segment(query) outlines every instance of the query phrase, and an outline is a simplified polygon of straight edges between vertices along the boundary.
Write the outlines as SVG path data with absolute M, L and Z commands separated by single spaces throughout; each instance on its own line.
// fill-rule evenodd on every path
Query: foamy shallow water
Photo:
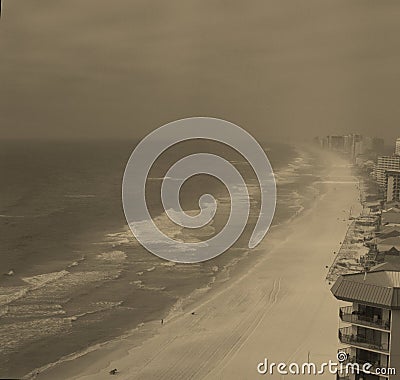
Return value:
M 58 271 L 44 271 L 30 275 L 23 275 L 17 266 L 11 279 L 20 280 L 18 284 L 0 286 L 0 337 L 5 344 L 0 352 L 0 375 L 18 376 L 75 351 L 85 350 L 88 346 L 121 334 L 124 330 L 132 328 L 149 319 L 167 317 L 179 311 L 185 303 L 209 290 L 218 277 L 224 280 L 229 278 L 230 270 L 248 254 L 245 237 L 230 252 L 209 263 L 190 265 L 183 265 L 163 261 L 144 251 L 137 242 L 122 219 L 112 220 L 100 219 L 109 224 L 101 230 L 99 219 L 104 214 L 110 219 L 109 214 L 98 206 L 107 205 L 107 198 L 90 190 L 67 191 L 63 190 L 60 199 L 67 203 L 43 214 L 57 216 L 59 211 L 76 206 L 74 221 L 83 211 L 96 213 L 95 227 L 103 232 L 94 239 L 90 235 L 74 246 L 75 251 L 70 260 L 64 260 Z M 293 164 L 282 167 L 276 174 L 278 181 L 278 209 L 275 224 L 280 223 L 301 210 L 308 198 L 312 199 L 313 189 L 311 185 L 315 179 L 309 172 L 311 156 L 302 154 L 294 159 Z M 165 212 L 160 212 L 155 221 L 173 237 L 179 240 L 201 241 L 214 234 L 219 228 L 218 222 L 200 231 L 185 231 L 181 227 L 169 224 Z M 258 186 L 251 181 L 248 187 L 253 207 L 257 207 Z M 223 214 L 228 213 L 229 199 L 222 196 L 218 201 Z M 47 348 L 37 342 L 49 341 L 54 346 Z M 242 168 L 247 169 L 247 163 L 237 162 Z M 41 264 L 40 269 L 45 269 L 47 264 Z M 26 363 L 25 368 L 21 367 L 20 362 Z M 35 349 L 40 355 L 32 355 Z M 6 217 L 0 220 L 10 222 Z M 26 215 L 39 215 L 32 212 Z M 161 180 L 154 177 L 154 182 Z

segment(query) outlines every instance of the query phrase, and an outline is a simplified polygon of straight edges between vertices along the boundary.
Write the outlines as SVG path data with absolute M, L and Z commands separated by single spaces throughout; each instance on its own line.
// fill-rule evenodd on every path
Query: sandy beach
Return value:
M 321 194 L 315 200 L 314 205 L 283 226 L 269 232 L 261 248 L 249 259 L 245 269 L 239 271 L 228 281 L 213 288 L 181 312 L 166 320 L 163 325 L 158 321 L 147 323 L 128 336 L 103 345 L 96 350 L 72 360 L 57 365 L 39 374 L 37 379 L 110 379 L 109 371 L 114 368 L 118 369 L 117 379 L 250 379 L 263 378 L 257 371 L 257 365 L 267 357 L 270 362 L 303 363 L 309 358 L 311 362 L 320 363 L 336 359 L 337 348 L 338 304 L 331 294 L 325 277 L 348 227 L 348 211 L 351 207 L 355 216 L 361 209 L 356 178 L 352 176 L 348 162 L 325 152 L 323 158 L 326 162 L 326 174 L 320 184 Z M 287 379 L 292 377 L 277 375 L 265 375 L 270 378 Z M 334 375 L 326 373 L 317 377 L 333 379 Z

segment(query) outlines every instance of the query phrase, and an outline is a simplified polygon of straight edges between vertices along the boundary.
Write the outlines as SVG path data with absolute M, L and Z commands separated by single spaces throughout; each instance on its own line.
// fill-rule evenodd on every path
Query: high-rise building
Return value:
M 383 191 L 385 189 L 386 183 L 386 171 L 391 170 L 400 170 L 400 156 L 394 155 L 392 156 L 378 156 L 377 163 L 375 169 L 375 174 L 376 180 Z
M 353 134 L 351 144 L 352 142 L 351 151 L 351 157 L 354 159 L 359 155 L 364 153 L 363 142 L 362 144 L 363 139 L 363 135 Z
M 384 139 L 380 138 L 378 138 L 374 137 L 372 143 L 372 151 L 378 154 L 382 154 L 382 153 L 384 149 Z
M 395 153 L 396 155 L 400 155 L 400 138 L 397 138 L 395 146 Z
M 400 272 L 395 270 L 380 270 L 379 268 L 367 273 L 346 274 L 338 278 L 331 290 L 333 294 L 338 300 L 350 302 L 349 306 L 340 308 L 339 313 L 340 321 L 347 326 L 339 328 L 339 341 L 348 347 L 338 350 L 347 353 L 346 363 L 357 363 L 362 370 L 364 364 L 368 363 L 370 373 L 352 374 L 338 374 L 337 379 L 362 380 L 400 380 L 400 372 L 393 374 L 391 368 L 399 367 L 400 363 L 400 308 Z
M 343 151 L 344 147 L 344 136 L 338 135 L 332 135 L 328 136 L 328 148 L 332 150 Z
M 364 142 L 362 141 L 355 141 L 354 144 L 353 154 L 353 158 L 355 159 L 358 157 L 356 156 L 363 155 L 365 153 L 365 149 Z
M 400 170 L 390 170 L 386 171 L 386 177 L 385 196 L 386 202 L 399 201 L 400 201 Z
M 363 139 L 363 146 L 364 152 L 369 152 L 377 154 L 382 154 L 384 147 L 384 140 L 381 138 L 364 136 Z
M 351 154 L 352 150 L 353 142 L 353 135 L 345 135 L 344 138 L 344 152 L 350 154 Z
M 372 137 L 365 136 L 357 134 L 350 134 L 346 135 L 329 135 L 325 137 L 318 137 L 314 138 L 315 143 L 324 149 L 327 149 L 340 152 L 349 154 L 354 161 L 360 155 L 368 154 L 374 156 L 382 153 L 384 141 L 380 138 Z

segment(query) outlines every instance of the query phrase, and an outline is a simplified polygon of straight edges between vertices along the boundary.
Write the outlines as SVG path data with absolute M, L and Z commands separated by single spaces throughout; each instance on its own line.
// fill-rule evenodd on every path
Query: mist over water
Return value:
M 116 2 L 101 0 L 39 1 L 4 1 L 4 9 L 0 26 L 0 124 L 0 138 L 116 138 L 127 137 L 140 138 L 166 122 L 190 116 L 213 116 L 231 121 L 245 128 L 261 141 L 268 136 L 283 139 L 309 138 L 318 135 L 357 133 L 368 135 L 382 135 L 387 141 L 395 139 L 400 119 L 398 101 L 400 54 L 398 37 L 400 33 L 400 4 L 396 1 L 309 0 L 305 2 L 261 0 L 221 2 L 120 0 Z
M 164 317 L 180 309 L 183 301 L 193 290 L 206 289 L 216 281 L 229 279 L 229 270 L 246 256 L 249 231 L 245 232 L 232 249 L 214 260 L 194 265 L 176 264 L 164 261 L 147 252 L 136 242 L 126 224 L 121 205 L 121 182 L 124 166 L 133 148 L 131 144 L 122 142 L 84 143 L 48 143 L 16 142 L 2 147 L 0 176 L 6 180 L 1 188 L 0 225 L 3 242 L 0 267 L 4 273 L 13 270 L 14 276 L 1 275 L 0 280 L 0 338 L 3 343 L 0 349 L 0 375 L 5 376 L 19 376 L 59 358 L 119 335 L 143 322 Z M 196 178 L 183 186 L 181 201 L 184 209 L 196 213 L 198 197 L 205 192 L 214 193 L 218 200 L 218 212 L 214 222 L 199 231 L 185 230 L 171 223 L 157 201 L 157 189 L 162 184 L 160 174 L 191 146 L 166 154 L 149 177 L 149 205 L 158 226 L 175 239 L 201 241 L 218 232 L 226 221 L 230 206 L 228 194 L 218 181 Z M 317 190 L 311 186 L 316 179 L 317 168 L 311 173 L 312 154 L 298 151 L 287 145 L 274 143 L 268 146 L 268 155 L 276 173 L 278 188 L 278 202 L 274 225 L 281 223 L 302 210 L 315 196 Z M 257 217 L 259 190 L 248 163 L 234 154 L 228 152 L 228 157 L 243 174 L 251 197 L 251 211 L 248 229 Z

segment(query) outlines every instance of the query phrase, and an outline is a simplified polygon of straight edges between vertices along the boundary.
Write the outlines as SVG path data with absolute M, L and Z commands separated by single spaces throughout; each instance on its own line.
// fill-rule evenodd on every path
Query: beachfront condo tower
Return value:
M 386 172 L 386 177 L 385 198 L 386 202 L 400 201 L 400 170 L 389 170 L 387 171 Z
M 392 156 L 379 156 L 377 160 L 376 168 L 375 169 L 375 173 L 376 179 L 381 189 L 383 190 L 385 189 L 386 181 L 386 172 L 389 170 L 400 170 L 400 156 L 394 155 Z
M 400 379 L 400 272 L 393 270 L 382 270 L 378 268 L 369 272 L 343 275 L 337 279 L 331 290 L 334 296 L 339 300 L 352 303 L 339 309 L 340 326 L 339 331 L 339 342 L 346 347 L 339 350 L 347 353 L 346 363 L 357 363 L 360 369 L 368 362 L 368 373 L 343 373 L 337 375 L 337 379 L 360 380 L 395 380 Z
M 396 155 L 400 155 L 400 138 L 397 138 L 396 140 L 395 149 L 395 153 Z

